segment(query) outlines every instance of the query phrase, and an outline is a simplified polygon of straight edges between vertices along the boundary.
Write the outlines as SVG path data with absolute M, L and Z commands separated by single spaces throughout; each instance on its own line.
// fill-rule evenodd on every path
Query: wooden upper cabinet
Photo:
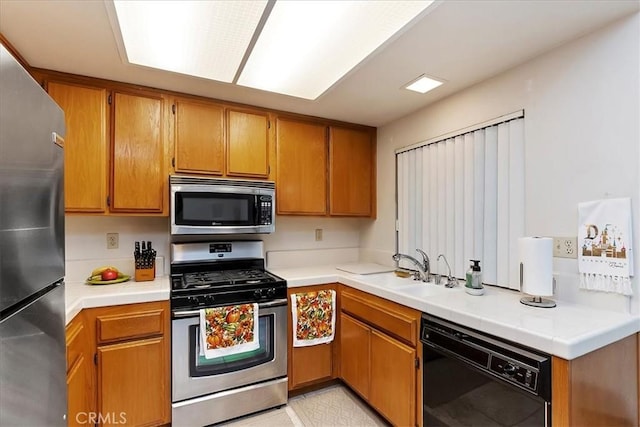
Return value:
M 330 132 L 329 149 L 330 215 L 357 216 L 371 216 L 373 212 L 374 166 L 374 146 L 371 133 L 365 130 L 331 127 Z
M 230 176 L 263 178 L 268 178 L 269 174 L 269 118 L 267 113 L 240 109 L 228 109 L 227 136 L 227 161 L 226 174 Z
M 163 101 L 161 97 L 115 92 L 113 102 L 113 144 L 111 192 L 111 210 L 117 212 L 163 213 L 163 209 L 167 177 L 165 173 L 165 155 L 163 132 Z
M 276 125 L 276 156 L 277 168 L 276 193 L 277 201 L 276 206 L 278 214 L 294 214 L 325 215 L 327 211 L 327 154 L 326 125 L 311 123 L 278 118 Z
M 107 181 L 108 177 L 107 168 L 108 164 L 107 111 L 107 91 L 103 88 L 92 87 L 49 81 L 48 86 L 48 93 L 64 111 L 66 128 L 64 152 L 65 212 L 94 213 L 105 213 L 107 209 Z
M 217 104 L 178 99 L 175 103 L 175 171 L 179 172 L 218 175 L 222 175 L 224 171 L 224 107 Z

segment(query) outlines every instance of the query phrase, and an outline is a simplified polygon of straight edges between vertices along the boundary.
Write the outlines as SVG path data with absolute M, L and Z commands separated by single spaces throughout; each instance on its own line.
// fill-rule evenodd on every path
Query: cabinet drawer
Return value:
M 66 346 L 67 368 L 67 372 L 71 372 L 72 368 L 81 357 L 87 340 L 87 334 L 82 318 L 78 314 L 66 328 Z
M 419 316 L 412 316 L 395 303 L 378 298 L 362 296 L 348 291 L 343 291 L 342 295 L 341 306 L 342 311 L 346 312 L 376 328 L 384 331 L 400 340 L 405 342 L 415 347 L 417 341 L 418 329 L 418 320 Z
M 96 317 L 97 339 L 99 343 L 111 342 L 119 340 L 130 339 L 160 335 L 164 334 L 164 322 L 165 311 L 161 309 L 153 310 L 141 311 L 110 315 L 100 315 Z

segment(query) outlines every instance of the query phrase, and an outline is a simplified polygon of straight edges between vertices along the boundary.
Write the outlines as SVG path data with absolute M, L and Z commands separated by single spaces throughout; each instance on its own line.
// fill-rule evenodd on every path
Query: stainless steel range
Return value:
M 171 245 L 171 271 L 172 351 L 172 424 L 180 426 L 204 426 L 284 404 L 287 400 L 287 316 L 286 281 L 266 271 L 264 265 L 262 241 L 231 241 L 233 242 L 177 243 Z M 200 336 L 200 309 L 245 303 L 258 303 L 258 330 L 259 348 L 243 353 L 210 359 L 204 358 Z

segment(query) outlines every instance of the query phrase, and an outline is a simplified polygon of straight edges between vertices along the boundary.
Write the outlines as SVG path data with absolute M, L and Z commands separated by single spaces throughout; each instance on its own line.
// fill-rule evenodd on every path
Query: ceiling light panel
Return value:
M 237 82 L 240 85 L 307 99 L 315 99 L 429 6 L 433 1 L 330 1 L 277 1 L 274 6 L 265 25 Z
M 114 4 L 128 60 L 132 63 L 224 82 L 232 82 L 267 4 L 267 0 L 237 1 L 125 1 L 115 0 Z
M 442 83 L 441 81 L 435 80 L 424 75 L 419 78 L 405 87 L 406 89 L 421 93 L 425 93 L 441 85 Z

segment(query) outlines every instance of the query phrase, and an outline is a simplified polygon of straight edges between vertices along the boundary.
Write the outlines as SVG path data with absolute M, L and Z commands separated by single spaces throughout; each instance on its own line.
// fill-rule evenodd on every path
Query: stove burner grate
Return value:
M 239 270 L 205 271 L 184 273 L 182 277 L 182 288 L 208 288 L 222 285 L 243 284 L 266 284 L 275 282 L 277 280 L 264 271 L 256 269 L 243 269 Z

